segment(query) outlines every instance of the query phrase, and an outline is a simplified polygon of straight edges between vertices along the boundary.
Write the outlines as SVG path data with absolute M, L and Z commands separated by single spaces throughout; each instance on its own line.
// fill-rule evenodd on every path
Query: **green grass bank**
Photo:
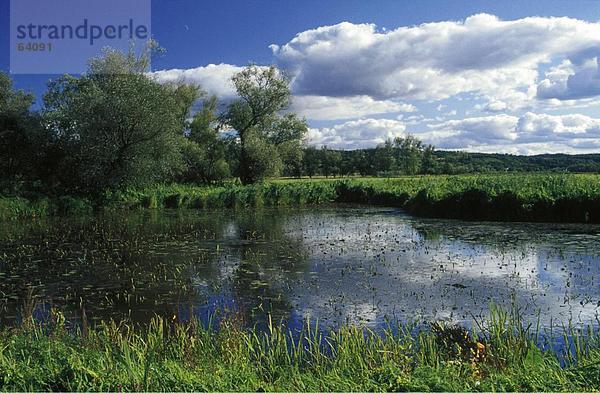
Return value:
M 592 174 L 488 174 L 484 175 L 424 176 L 389 178 L 298 179 L 274 180 L 255 185 L 243 186 L 233 184 L 222 186 L 165 185 L 107 193 L 95 207 L 108 209 L 163 208 L 255 208 L 265 206 L 292 206 L 317 205 L 338 202 L 367 204 L 400 207 L 417 216 L 428 217 L 500 221 L 565 222 L 600 223 L 600 175 Z M 6 219 L 40 215 L 89 212 L 92 208 L 90 201 L 68 197 L 62 197 L 57 199 L 41 198 L 34 200 L 14 198 L 0 198 L 0 219 Z
M 516 314 L 493 309 L 490 319 L 477 334 L 455 327 L 437 324 L 419 333 L 409 333 L 409 328 L 375 334 L 356 327 L 346 327 L 326 332 L 308 324 L 295 336 L 279 325 L 270 325 L 266 331 L 242 329 L 234 318 L 222 321 L 219 329 L 209 329 L 196 322 L 176 323 L 157 318 L 148 326 L 139 328 L 124 324 L 106 323 L 96 328 L 80 328 L 74 332 L 65 328 L 64 318 L 57 313 L 45 324 L 37 324 L 28 319 L 20 327 L 6 328 L 0 333 L 0 389 L 24 391 L 123 391 L 147 390 L 242 391 L 598 391 L 600 387 L 600 343 L 597 332 L 568 331 L 573 337 L 570 346 L 561 353 L 541 350 L 536 344 L 539 340 L 538 332 L 524 326 Z

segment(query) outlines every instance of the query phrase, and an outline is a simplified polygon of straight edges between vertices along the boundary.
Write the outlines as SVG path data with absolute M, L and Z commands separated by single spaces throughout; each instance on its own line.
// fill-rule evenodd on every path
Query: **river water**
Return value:
M 13 324 L 29 314 L 42 321 L 52 309 L 61 310 L 69 321 L 131 320 L 145 324 L 155 313 L 180 322 L 196 316 L 206 322 L 211 316 L 231 313 L 249 326 L 264 325 L 268 315 L 293 327 L 308 319 L 329 326 L 351 323 L 378 329 L 392 322 L 406 323 L 445 320 L 470 326 L 474 319 L 485 319 L 491 304 L 518 309 L 525 320 L 545 326 L 598 324 L 600 305 L 600 226 L 508 223 L 486 223 L 414 218 L 397 209 L 354 206 L 337 206 L 320 208 L 266 209 L 250 212 L 193 210 L 118 212 L 85 218 L 55 218 L 3 223 L 0 232 L 0 323 Z

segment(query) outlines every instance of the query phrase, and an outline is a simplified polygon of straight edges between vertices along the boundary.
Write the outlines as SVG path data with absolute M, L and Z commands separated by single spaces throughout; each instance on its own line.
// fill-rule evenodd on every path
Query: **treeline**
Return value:
M 348 176 L 352 175 L 375 176 L 429 174 L 438 173 L 439 163 L 433 146 L 424 144 L 412 135 L 405 136 L 407 137 L 391 139 L 376 148 L 345 151 L 333 150 L 326 147 L 319 148 L 309 147 L 304 150 L 302 163 L 300 167 L 301 173 L 288 171 L 287 176 L 296 176 L 301 175 L 310 177 L 317 176 Z
M 476 153 L 434 150 L 432 146 L 425 146 L 410 135 L 405 138 L 398 138 L 375 148 L 352 150 L 333 150 L 326 147 L 320 148 L 308 147 L 304 151 L 300 175 L 307 177 L 320 176 L 333 177 L 357 175 L 385 177 L 403 175 L 428 174 L 458 174 L 508 172 L 557 172 L 580 173 L 600 173 L 600 154 L 581 154 L 577 155 L 559 154 L 546 154 L 530 156 L 490 153 Z M 289 171 L 284 174 L 290 177 L 298 176 L 298 172 Z

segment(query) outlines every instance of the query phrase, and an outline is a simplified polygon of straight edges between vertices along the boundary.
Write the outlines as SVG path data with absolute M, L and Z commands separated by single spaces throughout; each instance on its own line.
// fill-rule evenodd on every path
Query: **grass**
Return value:
M 231 183 L 224 186 L 158 185 L 142 189 L 132 189 L 106 193 L 100 205 L 104 208 L 205 208 L 209 209 L 230 208 L 255 208 L 263 206 L 294 206 L 326 204 L 336 202 L 359 203 L 400 207 L 415 215 L 427 217 L 501 221 L 576 222 L 600 223 L 600 175 L 590 174 L 514 174 L 499 174 L 442 176 L 420 176 L 392 178 L 296 179 L 271 180 L 261 184 L 242 186 Z M 20 198 L 0 198 L 0 218 L 15 218 L 45 214 L 59 214 L 89 210 L 89 202 L 63 196 L 58 200 L 43 199 L 33 202 Z
M 314 205 L 337 202 L 356 203 L 400 207 L 415 215 L 427 217 L 501 221 L 528 221 L 583 222 L 600 223 L 600 175 L 582 174 L 496 174 L 492 175 L 425 176 L 391 178 L 303 179 L 274 180 L 253 186 L 197 187 L 186 185 L 162 185 L 142 190 L 128 190 L 107 196 L 112 206 L 167 208 L 251 208 L 263 206 L 283 206 Z
M 93 213 L 93 207 L 89 200 L 82 198 L 67 196 L 52 199 L 44 197 L 33 199 L 28 199 L 21 197 L 4 197 L 0 196 L 0 221 L 5 220 L 40 217 L 52 215 L 81 215 Z
M 20 327 L 6 328 L 0 333 L 0 390 L 58 390 L 62 391 L 105 390 L 296 391 L 505 391 L 591 391 L 600 389 L 600 343 L 597 332 L 589 331 L 584 335 L 573 330 L 569 333 L 578 344 L 566 355 L 542 350 L 535 344 L 539 341 L 538 332 L 524 326 L 516 313 L 503 311 L 492 307 L 491 317 L 477 335 L 459 327 L 435 324 L 416 333 L 408 328 L 375 333 L 351 326 L 325 331 L 308 322 L 300 333 L 292 334 L 282 326 L 271 323 L 266 331 L 243 329 L 235 318 L 223 319 L 218 329 L 203 326 L 197 322 L 177 323 L 156 317 L 148 327 L 138 328 L 128 324 L 105 323 L 95 328 L 80 328 L 74 332 L 65 328 L 65 319 L 55 312 L 47 323 L 39 324 L 27 319 Z

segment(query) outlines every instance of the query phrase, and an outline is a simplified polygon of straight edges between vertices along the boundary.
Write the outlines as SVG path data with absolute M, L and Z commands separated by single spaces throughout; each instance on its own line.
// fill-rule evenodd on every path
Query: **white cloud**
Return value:
M 432 124 L 428 126 L 431 131 L 427 136 L 430 141 L 440 148 L 448 148 L 453 149 L 463 147 L 470 148 L 475 147 L 481 144 L 496 143 L 502 144 L 513 141 L 517 138 L 515 127 L 518 121 L 518 117 L 503 114 L 490 116 L 468 118 L 460 120 L 450 120 L 442 123 Z
M 242 70 L 243 67 L 227 64 L 210 64 L 206 66 L 189 69 L 173 69 L 156 71 L 149 74 L 161 83 L 174 82 L 180 81 L 198 85 L 204 90 L 210 94 L 214 94 L 223 99 L 230 99 L 234 97 L 236 93 L 231 80 L 234 74 Z
M 588 152 L 600 149 L 600 119 L 592 118 L 581 114 L 563 115 L 551 115 L 528 112 L 519 117 L 502 114 L 490 116 L 468 118 L 461 120 L 453 120 L 429 125 L 428 130 L 417 135 L 440 148 L 451 149 L 464 149 L 472 151 L 489 152 L 503 152 L 521 154 L 533 154 L 549 152 L 561 152 L 565 153 Z
M 290 42 L 271 46 L 276 63 L 291 75 L 294 96 L 291 109 L 312 121 L 335 121 L 334 126 L 310 129 L 309 141 L 314 144 L 346 149 L 376 146 L 387 138 L 404 135 L 407 125 L 426 141 L 442 148 L 519 153 L 600 151 L 600 120 L 583 115 L 549 115 L 541 112 L 574 111 L 600 104 L 600 24 L 569 18 L 534 17 L 504 21 L 492 15 L 478 14 L 461 21 L 436 22 L 387 30 L 368 24 L 341 23 L 300 32 Z M 236 96 L 230 78 L 243 67 L 226 64 L 211 65 L 186 70 L 176 69 L 153 72 L 152 76 L 163 82 L 180 80 L 199 84 L 202 88 L 227 100 Z M 364 118 L 387 114 L 395 119 Z M 459 113 L 472 117 L 453 119 Z M 399 115 L 420 110 L 419 114 Z
M 362 117 L 377 114 L 404 112 L 414 112 L 417 110 L 414 105 L 386 100 L 377 101 L 368 96 L 338 97 L 316 96 L 295 96 L 292 101 L 292 110 L 311 120 L 330 120 L 349 119 Z
M 384 119 L 373 119 L 369 118 L 350 121 L 330 127 L 318 128 L 310 128 L 307 139 L 309 144 L 319 146 L 325 146 L 337 149 L 352 149 L 373 147 L 384 142 L 387 139 L 405 135 L 405 127 L 404 123 L 398 120 Z
M 539 66 L 557 57 L 584 58 L 600 49 L 600 24 L 568 18 L 553 18 L 533 17 L 504 22 L 492 15 L 478 14 L 459 22 L 437 22 L 379 32 L 374 24 L 356 24 L 345 22 L 302 32 L 286 44 L 271 47 L 279 63 L 289 69 L 294 77 L 294 89 L 302 94 L 338 96 L 367 95 L 379 99 L 415 99 L 438 100 L 466 92 L 476 93 L 494 102 L 503 100 L 508 107 L 521 107 L 535 97 Z M 498 107 L 495 103 L 490 108 Z
M 508 109 L 508 107 L 506 103 L 501 101 L 493 101 L 485 105 L 484 110 L 488 112 L 499 112 L 504 111 Z
M 564 62 L 558 67 L 553 68 L 546 73 L 546 78 L 540 82 L 537 88 L 537 94 L 539 98 L 566 100 L 571 100 L 592 97 L 600 95 L 600 58 L 596 57 L 588 59 L 578 66 L 572 63 L 568 60 Z
M 596 147 L 600 144 L 600 120 L 579 114 L 560 115 L 537 114 L 528 112 L 520 118 L 516 127 L 520 142 L 545 142 L 549 141 L 558 142 L 575 147 L 584 148 L 587 146 L 591 148 Z
M 335 97 L 327 96 L 316 96 L 298 95 L 293 97 L 291 109 L 310 120 L 333 120 L 357 118 L 377 114 L 404 112 L 413 112 L 417 110 L 414 105 L 390 100 L 376 100 L 368 96 Z M 189 69 L 173 69 L 157 71 L 149 74 L 162 83 L 181 81 L 198 85 L 210 94 L 215 94 L 224 100 L 232 99 L 236 95 L 231 79 L 235 73 L 241 71 L 243 67 L 227 64 L 211 64 L 206 66 Z

